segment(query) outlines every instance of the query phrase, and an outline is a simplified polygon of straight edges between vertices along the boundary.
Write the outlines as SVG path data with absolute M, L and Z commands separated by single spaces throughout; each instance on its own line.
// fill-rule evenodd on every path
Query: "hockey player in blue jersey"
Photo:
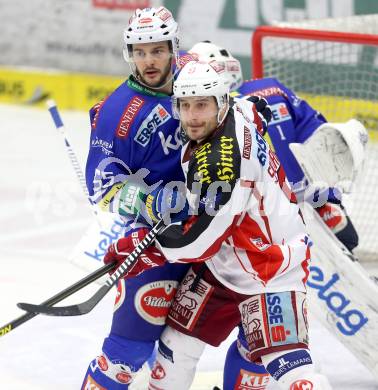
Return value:
M 86 168 L 86 181 L 92 200 L 104 210 L 119 214 L 125 218 L 127 235 L 147 227 L 160 217 L 159 210 L 163 213 L 162 186 L 169 182 L 182 182 L 184 178 L 180 164 L 180 141 L 178 121 L 172 117 L 171 106 L 172 82 L 178 54 L 178 26 L 169 10 L 164 7 L 137 10 L 124 31 L 124 56 L 133 74 L 104 100 L 90 110 L 91 128 L 91 143 Z M 162 332 L 171 300 L 175 293 L 178 282 L 186 272 L 188 265 L 171 265 L 167 263 L 161 267 L 150 269 L 139 276 L 122 280 L 119 284 L 110 333 L 105 339 L 102 348 L 102 353 L 91 362 L 85 375 L 82 389 L 93 388 L 115 390 L 128 388 L 136 373 L 153 353 L 155 342 Z M 136 220 L 128 216 L 134 212 L 138 213 L 139 201 L 150 206 L 144 208 L 145 214 Z M 160 259 L 149 259 L 156 264 Z M 141 184 L 136 192 L 135 183 Z
M 293 92 L 276 79 L 270 78 L 243 81 L 240 63 L 226 50 L 208 41 L 204 41 L 193 46 L 188 52 L 200 60 L 212 63 L 219 68 L 223 68 L 228 79 L 232 91 L 231 96 L 242 97 L 254 95 L 265 98 L 269 104 L 272 111 L 272 117 L 264 138 L 268 138 L 285 170 L 286 174 L 296 193 L 299 201 L 304 201 L 307 182 L 303 172 L 289 147 L 289 143 L 303 143 L 319 128 L 327 123 L 323 115 L 316 111 L 305 101 L 301 99 Z M 246 340 L 240 326 L 238 340 L 233 343 L 228 350 L 224 371 L 224 380 L 223 389 L 228 390 L 257 387 L 261 390 L 266 389 L 269 381 L 269 375 L 260 362 L 250 362 Z M 316 193 L 307 200 L 314 202 L 315 209 L 343 244 L 351 251 L 358 243 L 358 235 L 353 225 L 341 204 L 340 194 L 336 190 L 330 189 L 327 193 L 327 198 L 319 204 Z M 291 355 L 292 362 L 288 361 L 279 374 L 277 372 L 278 378 L 285 373 L 289 366 L 296 367 L 296 357 Z

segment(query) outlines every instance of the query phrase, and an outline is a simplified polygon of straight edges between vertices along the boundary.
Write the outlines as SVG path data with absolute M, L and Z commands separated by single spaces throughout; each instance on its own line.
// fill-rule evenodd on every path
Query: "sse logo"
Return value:
M 142 123 L 138 130 L 134 140 L 142 146 L 145 147 L 149 143 L 151 136 L 156 130 L 160 126 L 169 120 L 171 116 L 165 108 L 161 104 L 157 104 L 147 117 Z
M 288 310 L 288 308 L 292 308 L 291 297 L 290 292 L 284 292 L 280 293 L 270 293 L 266 294 L 267 309 L 268 315 L 268 322 L 270 329 L 271 338 L 273 346 L 286 344 L 294 342 L 298 342 L 296 331 L 296 323 L 293 310 Z

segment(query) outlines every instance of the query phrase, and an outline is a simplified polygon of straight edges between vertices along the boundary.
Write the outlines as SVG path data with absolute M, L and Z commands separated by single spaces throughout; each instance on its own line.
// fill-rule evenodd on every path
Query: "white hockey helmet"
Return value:
M 216 99 L 218 107 L 218 124 L 222 123 L 227 113 L 229 94 L 229 83 L 224 74 L 224 69 L 219 69 L 206 62 L 198 61 L 189 61 L 182 69 L 174 83 L 173 88 L 173 113 L 175 118 L 179 120 L 179 112 L 178 99 L 186 97 L 195 97 L 212 96 Z M 221 113 L 224 109 L 224 113 L 221 118 Z
M 167 8 L 162 6 L 156 9 L 154 8 L 137 9 L 134 14 L 130 19 L 128 25 L 125 29 L 123 34 L 124 42 L 124 47 L 123 52 L 124 58 L 130 65 L 132 72 L 135 73 L 135 65 L 133 64 L 132 53 L 132 45 L 139 43 L 153 43 L 157 42 L 168 41 L 173 55 L 177 62 L 178 56 L 179 41 L 178 36 L 178 25 L 171 13 Z
M 230 89 L 231 91 L 235 90 L 240 87 L 243 82 L 243 77 L 240 62 L 235 58 L 231 55 L 229 51 L 214 44 L 208 41 L 204 41 L 196 44 L 189 50 L 189 53 L 197 57 L 200 61 L 216 63 L 218 67 L 224 67 L 225 69 L 226 77 L 229 83 Z

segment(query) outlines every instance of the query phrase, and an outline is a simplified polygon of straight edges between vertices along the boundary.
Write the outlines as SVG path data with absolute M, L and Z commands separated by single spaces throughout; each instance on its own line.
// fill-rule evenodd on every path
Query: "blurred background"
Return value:
M 181 36 L 181 49 L 188 49 L 196 42 L 207 39 L 227 48 L 241 61 L 245 80 L 251 77 L 251 36 L 258 25 L 268 25 L 279 22 L 295 22 L 306 20 L 347 17 L 351 16 L 378 13 L 378 1 L 372 0 L 168 0 L 0 0 L 1 31 L 0 38 L 0 102 L 10 102 L 36 104 L 47 96 L 54 97 L 61 108 L 86 110 L 108 93 L 128 74 L 129 70 L 122 56 L 122 32 L 135 8 L 164 5 L 171 10 L 180 26 Z

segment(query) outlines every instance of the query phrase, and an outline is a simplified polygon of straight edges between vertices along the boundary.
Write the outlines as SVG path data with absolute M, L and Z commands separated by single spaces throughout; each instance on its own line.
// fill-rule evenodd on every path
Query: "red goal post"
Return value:
M 366 15 L 345 18 L 317 20 L 258 27 L 254 32 L 252 38 L 252 78 L 274 77 L 308 102 L 325 116 L 329 122 L 344 122 L 352 118 L 360 120 L 369 131 L 369 141 L 366 161 L 362 175 L 356 184 L 353 194 L 345 196 L 343 201 L 351 218 L 357 229 L 360 237 L 360 244 L 356 254 L 364 261 L 378 261 L 378 15 Z
M 373 45 L 378 47 L 378 35 L 334 31 L 296 28 L 273 26 L 264 26 L 266 25 L 257 27 L 252 36 L 252 53 L 251 60 L 252 78 L 264 78 L 263 57 L 262 43 L 264 38 L 271 37 L 305 40 L 309 40 L 335 42 L 340 42 L 352 44 Z

